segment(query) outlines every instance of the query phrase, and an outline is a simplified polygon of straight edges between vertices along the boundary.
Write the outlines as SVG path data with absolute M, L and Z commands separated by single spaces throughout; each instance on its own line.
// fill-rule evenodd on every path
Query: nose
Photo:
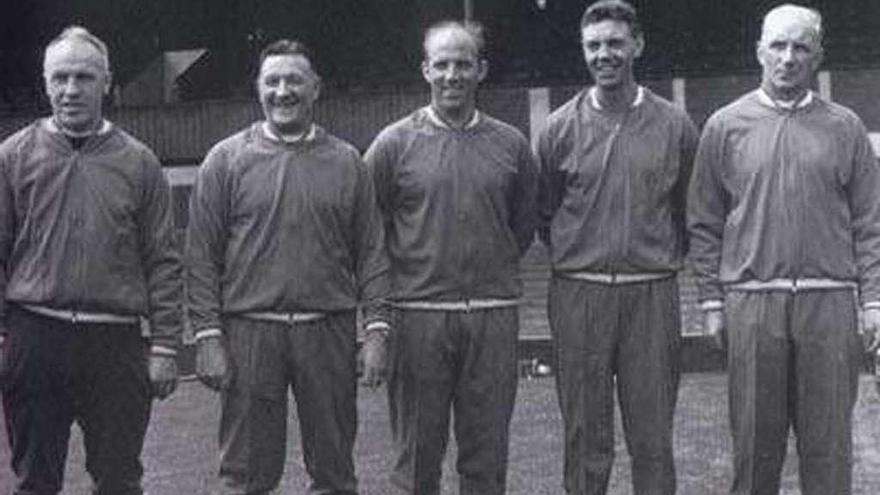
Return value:
M 793 46 L 788 46 L 780 52 L 780 59 L 783 64 L 789 65 L 793 63 L 795 58 L 794 54 L 795 54 Z
M 72 77 L 69 77 L 64 80 L 62 88 L 64 95 L 77 95 L 80 91 L 80 85 L 76 79 Z
M 291 85 L 287 82 L 285 80 L 281 79 L 278 85 L 276 90 L 278 95 L 286 95 L 291 93 Z

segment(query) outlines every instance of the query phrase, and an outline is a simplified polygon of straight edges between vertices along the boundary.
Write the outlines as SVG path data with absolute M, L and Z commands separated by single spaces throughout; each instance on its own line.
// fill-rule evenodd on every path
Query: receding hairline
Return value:
M 45 66 L 50 51 L 65 43 L 79 43 L 89 47 L 97 54 L 100 67 L 106 74 L 110 74 L 109 53 L 106 44 L 99 38 L 83 27 L 74 25 L 63 29 L 59 35 L 54 38 L 46 45 L 43 55 L 43 67 L 45 71 Z
M 817 43 L 821 45 L 824 35 L 823 20 L 821 14 L 818 10 L 808 7 L 792 4 L 783 4 L 772 9 L 762 18 L 761 31 L 759 42 L 763 42 L 770 27 L 784 21 L 790 23 L 798 22 L 803 24 L 803 26 L 815 33 Z
M 482 58 L 485 47 L 484 29 L 482 25 L 476 22 L 463 23 L 459 21 L 441 21 L 430 26 L 425 31 L 422 48 L 424 58 L 427 59 L 429 55 L 429 46 L 439 35 L 449 32 L 456 32 L 464 35 L 472 44 L 477 58 Z

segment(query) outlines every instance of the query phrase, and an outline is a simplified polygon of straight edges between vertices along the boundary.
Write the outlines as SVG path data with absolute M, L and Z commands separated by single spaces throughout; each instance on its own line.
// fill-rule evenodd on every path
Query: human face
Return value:
M 589 24 L 582 29 L 582 46 L 587 67 L 596 85 L 602 90 L 615 90 L 625 87 L 634 81 L 633 68 L 634 60 L 640 56 L 644 45 L 643 38 L 639 36 L 634 36 L 628 24 L 622 21 L 607 19 L 602 21 Z
M 46 52 L 44 60 L 44 77 L 45 89 L 51 105 L 56 124 L 63 130 L 78 134 L 92 131 L 98 128 L 102 120 L 102 97 L 109 91 L 110 77 L 105 60 L 97 48 L 84 41 L 69 38 L 51 46 Z
M 818 35 L 814 27 L 802 19 L 778 16 L 766 22 L 757 50 L 758 59 L 762 67 L 762 88 L 774 98 L 785 101 L 797 99 L 808 89 L 814 74 L 821 62 L 823 52 Z
M 475 110 L 476 100 L 476 91 L 479 84 L 486 76 L 487 68 L 485 61 L 479 58 L 477 46 L 469 34 L 461 30 L 449 28 L 436 33 L 426 42 L 426 57 L 422 64 L 423 76 L 430 86 L 432 107 L 445 116 L 456 118 L 466 118 Z
M 313 109 L 320 92 L 320 81 L 307 58 L 299 54 L 290 55 L 270 55 L 263 61 L 258 78 L 258 93 L 265 119 L 273 130 L 282 135 L 290 135 L 306 132 L 313 119 Z

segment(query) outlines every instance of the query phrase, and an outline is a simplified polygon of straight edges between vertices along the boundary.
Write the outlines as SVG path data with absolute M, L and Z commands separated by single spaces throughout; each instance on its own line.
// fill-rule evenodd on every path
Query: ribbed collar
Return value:
M 316 137 L 317 133 L 315 123 L 311 124 L 308 131 L 294 135 L 279 135 L 272 130 L 268 123 L 264 121 L 261 125 L 260 128 L 264 136 L 268 139 L 272 141 L 289 144 L 301 142 L 306 142 L 313 141 Z
M 112 128 L 112 124 L 107 120 L 103 118 L 100 128 L 94 131 L 78 132 L 73 132 L 59 127 L 53 118 L 48 118 L 44 120 L 44 126 L 46 130 L 52 133 L 61 134 L 73 138 L 85 138 L 93 136 L 103 135 L 109 133 Z
M 598 99 L 596 86 L 592 86 L 594 87 L 589 88 L 588 95 L 590 103 L 593 108 L 597 110 L 602 110 L 603 108 L 601 104 Z M 637 86 L 636 96 L 630 105 L 631 108 L 635 108 L 642 104 L 645 98 L 645 88 L 642 86 Z
M 447 129 L 454 129 L 440 118 L 435 111 L 429 104 L 423 108 L 429 120 L 436 126 Z M 479 110 L 475 110 L 472 118 L 464 127 L 464 129 L 470 129 L 479 124 L 481 117 Z
M 813 102 L 814 98 L 813 92 L 809 89 L 806 93 L 799 101 L 782 101 L 773 99 L 764 89 L 759 87 L 756 91 L 759 102 L 771 108 L 779 108 L 789 110 L 803 108 L 809 105 Z

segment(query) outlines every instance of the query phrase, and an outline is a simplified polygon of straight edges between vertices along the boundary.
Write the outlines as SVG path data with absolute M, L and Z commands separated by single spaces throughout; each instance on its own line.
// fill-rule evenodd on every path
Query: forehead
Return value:
M 304 56 L 300 54 L 281 54 L 267 56 L 260 67 L 260 76 L 263 77 L 267 75 L 303 75 L 314 76 L 315 74 L 308 59 Z
M 802 16 L 788 15 L 781 14 L 779 15 L 768 16 L 764 23 L 761 39 L 765 44 L 774 41 L 795 41 L 815 45 L 819 44 L 819 33 L 817 32 L 815 24 Z
M 453 58 L 459 59 L 466 58 L 474 60 L 478 58 L 478 49 L 475 40 L 466 32 L 460 29 L 449 28 L 438 31 L 428 38 L 425 44 L 426 58 L 430 60 Z
M 74 39 L 65 39 L 49 47 L 45 53 L 44 64 L 44 71 L 48 73 L 59 70 L 69 70 L 73 69 L 82 70 L 92 70 L 98 72 L 106 72 L 105 59 L 99 50 L 88 42 Z
M 632 33 L 630 25 L 623 21 L 611 19 L 606 19 L 595 23 L 590 23 L 583 27 L 581 32 L 583 40 L 592 40 L 610 38 L 632 37 Z

